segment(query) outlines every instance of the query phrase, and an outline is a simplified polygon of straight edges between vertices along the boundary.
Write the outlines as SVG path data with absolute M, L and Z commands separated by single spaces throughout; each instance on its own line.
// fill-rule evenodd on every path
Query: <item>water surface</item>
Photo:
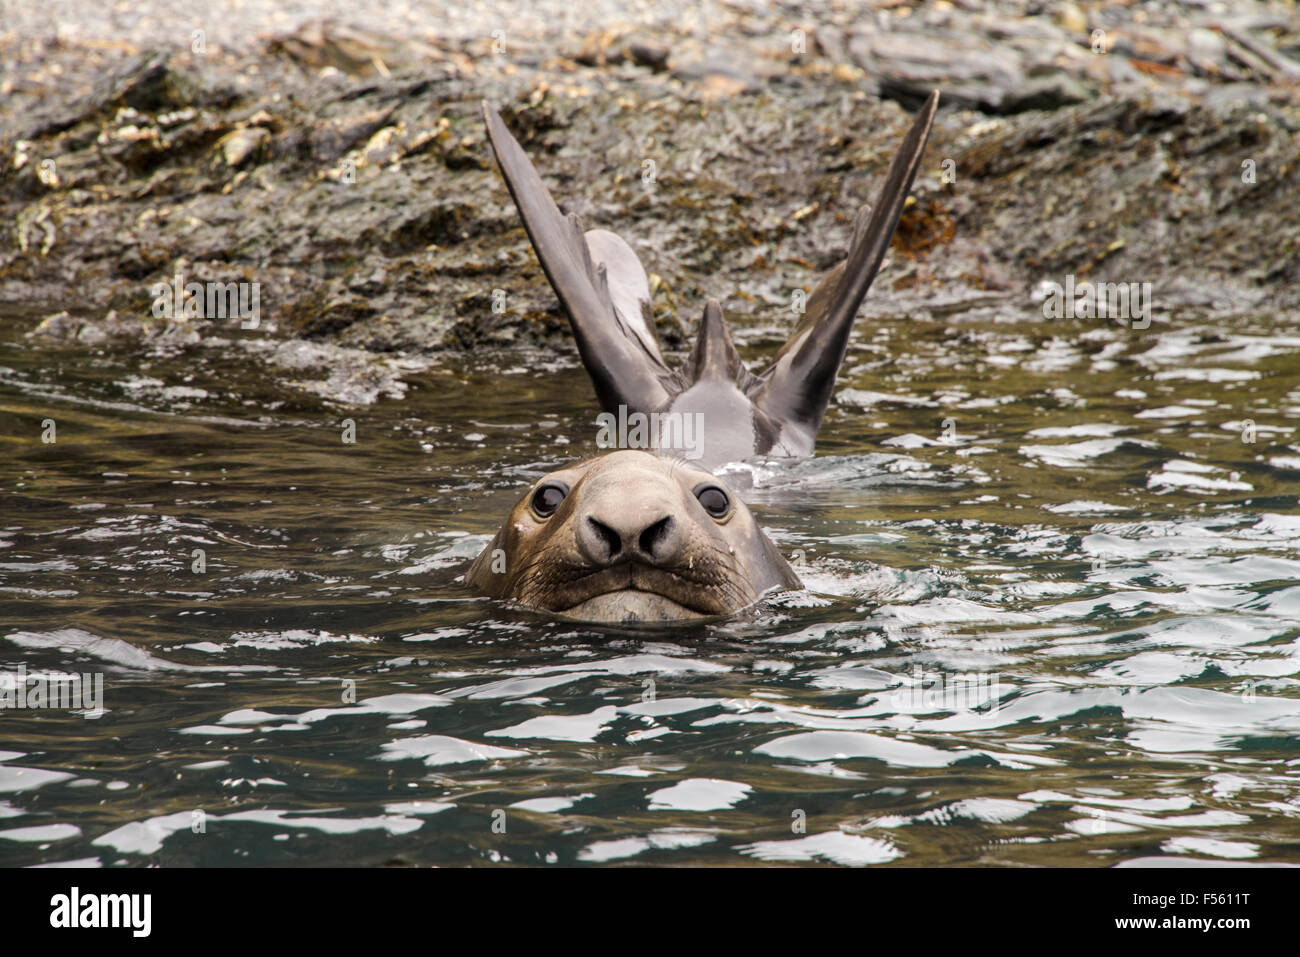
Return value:
M 1177 317 L 1139 332 L 1097 321 L 1051 322 L 998 305 L 936 318 L 863 318 L 813 461 L 737 466 L 729 475 L 808 585 L 730 623 L 646 632 L 584 628 L 468 595 L 457 580 L 521 493 L 545 470 L 593 451 L 595 399 L 575 357 L 518 352 L 441 359 L 406 377 L 407 394 L 362 407 L 330 403 L 329 370 L 275 371 L 254 332 L 154 352 L 32 346 L 30 310 L 0 315 L 0 668 L 7 677 L 72 671 L 103 674 L 104 714 L 52 709 L 0 710 L 0 863 L 105 865 L 648 864 L 1110 865 L 1147 859 L 1300 863 L 1300 328 L 1287 316 Z M 749 358 L 776 347 L 785 321 L 737 331 Z

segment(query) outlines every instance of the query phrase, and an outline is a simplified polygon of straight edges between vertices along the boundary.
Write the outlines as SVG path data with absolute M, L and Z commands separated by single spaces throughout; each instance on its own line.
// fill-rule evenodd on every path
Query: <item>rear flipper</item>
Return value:
M 584 234 L 577 216 L 562 216 L 532 164 L 491 106 L 482 105 L 490 140 L 505 179 L 546 275 L 568 314 L 582 357 L 604 411 L 617 414 L 620 405 L 633 412 L 699 411 L 705 414 L 709 443 L 704 453 L 705 465 L 762 454 L 810 455 L 846 351 L 853 321 L 884 258 L 920 165 L 939 100 L 937 90 L 927 99 L 891 163 L 874 207 L 864 206 L 858 213 L 848 257 L 824 278 L 810 298 L 807 311 L 770 366 L 755 376 L 746 369 L 727 334 L 719 303 L 708 301 L 694 351 L 679 371 L 667 369 L 655 335 L 645 270 L 628 244 L 609 231 L 593 230 Z

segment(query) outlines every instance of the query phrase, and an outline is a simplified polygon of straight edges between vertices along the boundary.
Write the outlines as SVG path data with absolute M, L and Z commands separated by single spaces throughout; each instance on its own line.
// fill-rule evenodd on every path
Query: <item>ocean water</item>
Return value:
M 985 304 L 936 319 L 861 319 L 813 460 L 736 464 L 725 473 L 807 584 L 728 622 L 640 631 L 583 627 L 469 595 L 458 579 L 528 485 L 550 468 L 594 451 L 594 397 L 575 356 L 517 352 L 407 362 L 371 405 L 341 405 L 329 357 L 287 372 L 280 346 L 241 332 L 153 350 L 33 347 L 29 310 L 0 315 L 0 689 L 101 681 L 100 707 L 0 708 L 0 865 L 168 865 L 1117 865 L 1159 858 L 1178 863 L 1300 863 L 1300 326 L 1284 315 L 1170 316 L 1142 332 L 1094 320 L 1062 321 Z M 769 353 L 785 330 L 752 323 L 736 333 L 747 358 Z

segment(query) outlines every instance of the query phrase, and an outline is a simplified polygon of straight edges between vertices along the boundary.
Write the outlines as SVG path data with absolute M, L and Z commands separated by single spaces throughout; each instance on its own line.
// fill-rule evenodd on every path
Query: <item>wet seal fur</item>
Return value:
M 707 301 L 694 348 L 682 367 L 670 370 L 659 349 L 646 273 L 631 246 L 607 230 L 584 230 L 578 215 L 562 215 L 533 165 L 494 109 L 482 104 L 490 144 L 541 265 L 566 312 L 603 412 L 617 417 L 632 412 L 671 421 L 694 415 L 706 424 L 699 464 L 709 468 L 757 456 L 810 456 L 858 310 L 883 261 L 920 164 L 938 103 L 937 91 L 926 100 L 889 167 L 875 205 L 859 209 L 847 258 L 820 280 L 791 336 L 769 365 L 755 374 L 746 368 L 728 334 L 718 301 Z M 509 519 L 470 569 L 466 582 L 480 593 L 588 621 L 670 621 L 731 614 L 753 604 L 766 590 L 801 587 L 801 582 L 737 497 L 709 472 L 672 458 L 629 449 L 590 459 L 544 477 L 515 506 Z

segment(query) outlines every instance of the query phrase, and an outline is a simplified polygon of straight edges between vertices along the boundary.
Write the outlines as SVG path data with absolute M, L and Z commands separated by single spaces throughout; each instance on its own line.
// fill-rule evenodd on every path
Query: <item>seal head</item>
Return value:
M 752 604 L 770 589 L 802 587 L 797 575 L 758 526 L 745 504 L 716 477 L 683 461 L 638 450 L 622 450 L 580 462 L 544 476 L 515 505 L 508 519 L 468 572 L 467 583 L 480 593 L 585 621 L 617 623 L 678 621 L 730 615 Z

